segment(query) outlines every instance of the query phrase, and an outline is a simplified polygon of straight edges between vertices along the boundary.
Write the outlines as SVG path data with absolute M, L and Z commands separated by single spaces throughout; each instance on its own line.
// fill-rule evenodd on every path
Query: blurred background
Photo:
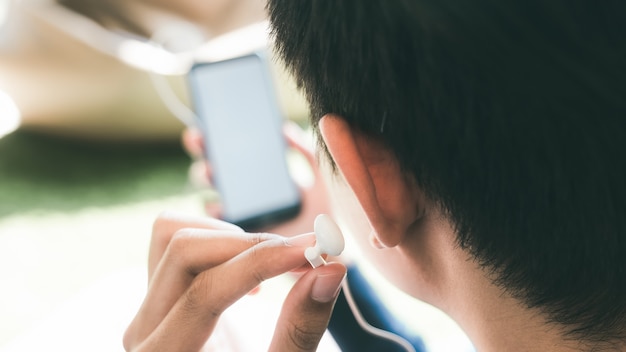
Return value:
M 186 104 L 185 74 L 192 62 L 219 60 L 268 47 L 263 0 L 131 0 L 0 0 L 0 351 L 30 351 L 42 349 L 57 351 L 122 351 L 121 337 L 145 295 L 147 252 L 153 219 L 167 208 L 202 215 L 204 194 L 189 182 L 190 159 L 181 147 L 180 137 L 184 126 L 170 111 L 159 94 L 158 87 L 168 86 L 166 93 Z M 402 314 L 424 316 L 423 328 L 430 346 L 452 346 L 466 343 L 455 324 L 429 306 L 410 302 L 397 292 L 383 291 Z M 278 67 L 273 68 L 278 96 L 285 116 L 305 126 L 308 112 L 291 79 Z

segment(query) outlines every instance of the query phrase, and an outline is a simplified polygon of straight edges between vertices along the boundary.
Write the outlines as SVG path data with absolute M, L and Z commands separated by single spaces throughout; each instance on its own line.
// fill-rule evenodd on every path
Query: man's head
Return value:
M 604 3 L 526 0 L 517 2 L 401 0 L 377 1 L 310 1 L 270 0 L 269 10 L 278 52 L 292 70 L 310 102 L 315 129 L 323 115 L 334 114 L 348 127 L 357 149 L 367 159 L 393 158 L 402 177 L 391 171 L 380 170 L 370 176 L 375 202 L 355 192 L 383 246 L 398 244 L 380 233 L 395 231 L 394 225 L 377 227 L 378 219 L 371 217 L 370 209 L 402 211 L 418 220 L 422 208 L 400 209 L 404 198 L 422 196 L 440 209 L 453 227 L 458 244 L 493 276 L 494 282 L 528 306 L 542 310 L 551 321 L 564 324 L 572 337 L 594 341 L 626 337 L 626 220 L 626 158 L 621 154 L 626 148 L 626 20 L 626 1 L 608 1 Z M 402 182 L 406 187 L 392 194 L 376 194 L 377 182 Z M 341 172 L 360 172 L 343 164 L 329 151 Z M 387 208 L 377 205 L 376 199 L 395 203 Z M 416 225 L 394 221 L 403 229 Z

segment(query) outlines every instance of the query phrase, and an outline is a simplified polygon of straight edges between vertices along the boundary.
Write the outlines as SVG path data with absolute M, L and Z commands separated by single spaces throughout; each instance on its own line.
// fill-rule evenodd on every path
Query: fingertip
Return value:
M 346 275 L 346 267 L 340 263 L 330 263 L 316 269 L 316 276 L 312 285 L 310 295 L 313 300 L 320 303 L 327 303 L 335 300 L 340 290 L 343 281 Z
M 188 172 L 188 177 L 192 185 L 197 188 L 208 188 L 212 186 L 207 170 L 207 163 L 203 160 L 195 160 L 191 165 Z
M 206 200 L 204 204 L 204 210 L 206 215 L 212 218 L 219 219 L 223 218 L 222 217 L 222 207 L 220 203 L 214 201 L 210 201 Z M 237 231 L 243 232 L 245 231 L 238 226 L 237 227 Z
M 201 131 L 195 128 L 188 128 L 183 131 L 182 136 L 182 142 L 183 146 L 192 157 L 201 157 L 203 153 L 203 139 Z

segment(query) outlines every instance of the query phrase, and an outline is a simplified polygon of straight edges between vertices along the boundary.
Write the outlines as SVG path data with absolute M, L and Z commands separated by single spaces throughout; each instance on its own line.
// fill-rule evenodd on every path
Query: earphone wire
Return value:
M 342 287 L 344 295 L 353 315 L 360 327 L 368 333 L 398 344 L 408 352 L 415 352 L 415 348 L 407 340 L 400 336 L 391 332 L 377 328 L 369 324 L 362 315 L 353 297 L 346 276 L 346 278 L 342 283 Z
M 188 128 L 196 128 L 198 125 L 198 118 L 194 112 L 186 105 L 181 100 L 175 93 L 166 78 L 153 72 L 149 72 L 148 74 L 155 90 L 168 110 Z
M 200 120 L 193 110 L 182 101 L 171 86 L 166 77 L 151 70 L 147 70 L 150 81 L 157 94 L 170 113 L 188 128 L 198 128 Z M 165 40 L 161 32 L 157 31 L 150 36 L 149 41 L 155 45 L 163 48 Z

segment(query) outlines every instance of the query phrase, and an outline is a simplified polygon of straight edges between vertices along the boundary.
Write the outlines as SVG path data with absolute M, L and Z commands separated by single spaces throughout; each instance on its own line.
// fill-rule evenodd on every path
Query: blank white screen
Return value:
M 292 181 L 288 172 L 285 156 L 285 144 L 281 130 L 282 123 L 275 99 L 266 65 L 259 57 L 253 55 L 227 61 L 199 66 L 195 68 L 191 77 L 196 111 L 204 123 L 203 127 L 208 156 L 213 169 L 213 177 L 222 198 L 224 219 L 234 222 L 297 204 L 299 200 L 299 193 Z

